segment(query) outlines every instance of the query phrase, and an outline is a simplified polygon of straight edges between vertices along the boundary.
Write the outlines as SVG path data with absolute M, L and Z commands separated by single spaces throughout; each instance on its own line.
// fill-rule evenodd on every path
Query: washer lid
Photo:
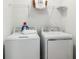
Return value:
M 72 38 L 72 34 L 67 33 L 63 32 L 53 31 L 49 31 L 51 32 L 42 32 L 42 37 L 45 39 L 65 39 Z
M 28 39 L 39 39 L 39 38 L 38 34 L 34 33 L 36 34 L 25 34 L 27 35 L 19 33 L 15 33 L 13 34 L 9 36 L 8 36 L 6 40 L 14 40 L 19 39 L 17 40 Z

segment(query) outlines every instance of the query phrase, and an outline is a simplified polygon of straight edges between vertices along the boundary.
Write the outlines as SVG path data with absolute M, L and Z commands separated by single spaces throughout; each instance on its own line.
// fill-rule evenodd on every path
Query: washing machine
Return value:
M 42 55 L 42 59 L 73 59 L 73 45 L 72 34 L 67 33 L 59 31 L 47 31 L 49 32 L 42 31 L 41 34 L 41 47 Z
M 5 59 L 40 59 L 40 38 L 37 33 L 30 33 L 26 34 L 18 33 L 14 33 L 11 35 L 7 38 L 6 37 L 5 44 Z

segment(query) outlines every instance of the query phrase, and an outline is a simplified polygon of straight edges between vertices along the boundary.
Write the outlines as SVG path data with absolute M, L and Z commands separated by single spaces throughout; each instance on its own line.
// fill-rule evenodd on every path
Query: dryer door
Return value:
M 46 58 L 51 59 L 73 59 L 73 44 L 71 43 L 73 43 L 71 39 L 67 40 L 49 40 L 48 43 L 48 57 Z

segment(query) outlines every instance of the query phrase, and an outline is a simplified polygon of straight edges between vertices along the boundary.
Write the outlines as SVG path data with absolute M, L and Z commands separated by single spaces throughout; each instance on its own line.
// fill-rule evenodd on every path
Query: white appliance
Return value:
M 37 33 L 33 33 L 23 34 L 19 33 L 15 33 L 11 35 L 5 40 L 5 59 L 40 59 L 40 39 Z
M 42 39 L 41 41 L 42 55 L 42 59 L 73 59 L 73 46 L 72 35 L 67 33 L 55 31 L 51 31 L 47 32 L 42 31 L 41 35 Z

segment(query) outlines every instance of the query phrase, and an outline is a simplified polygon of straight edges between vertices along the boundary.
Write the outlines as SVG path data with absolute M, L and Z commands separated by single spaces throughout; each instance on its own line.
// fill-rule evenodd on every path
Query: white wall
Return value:
M 58 6 L 62 3 L 60 1 L 56 0 L 57 1 L 51 0 L 49 0 L 48 6 L 49 6 L 47 10 L 43 11 L 36 11 L 35 9 L 31 8 L 31 7 L 30 5 L 29 12 L 29 17 L 31 18 L 28 18 L 28 10 L 27 6 L 28 4 L 26 0 L 14 0 L 14 4 L 21 5 L 21 7 L 19 6 L 13 8 L 14 10 L 14 17 L 16 24 L 16 25 L 20 23 L 21 21 L 25 19 L 25 21 L 26 19 L 28 23 L 31 27 L 31 25 L 34 26 L 43 26 L 47 24 L 49 24 L 51 25 L 52 24 L 54 25 L 61 26 L 61 22 L 60 24 L 61 20 L 62 22 L 61 18 L 62 20 L 61 16 L 57 10 L 56 11 L 57 6 Z M 52 10 L 52 9 L 53 7 L 53 13 Z M 50 24 L 51 21 L 53 22 Z M 51 13 L 52 12 L 52 14 L 52 16 Z M 51 16 L 50 18 L 50 14 Z M 31 1 L 32 0 L 30 0 L 30 1 Z M 64 0 L 62 0 L 62 1 L 63 1 Z M 25 4 L 25 2 L 26 2 L 26 3 Z
M 4 7 L 3 12 L 4 10 L 3 14 L 4 18 L 3 16 L 3 26 L 4 30 L 3 35 L 4 33 L 4 39 L 9 35 L 10 35 L 13 25 L 13 19 L 12 14 L 13 16 L 13 12 L 12 8 L 9 8 L 8 4 L 13 2 L 11 1 L 13 0 L 3 0 L 4 4 L 3 7 L 4 5 L 3 9 Z

